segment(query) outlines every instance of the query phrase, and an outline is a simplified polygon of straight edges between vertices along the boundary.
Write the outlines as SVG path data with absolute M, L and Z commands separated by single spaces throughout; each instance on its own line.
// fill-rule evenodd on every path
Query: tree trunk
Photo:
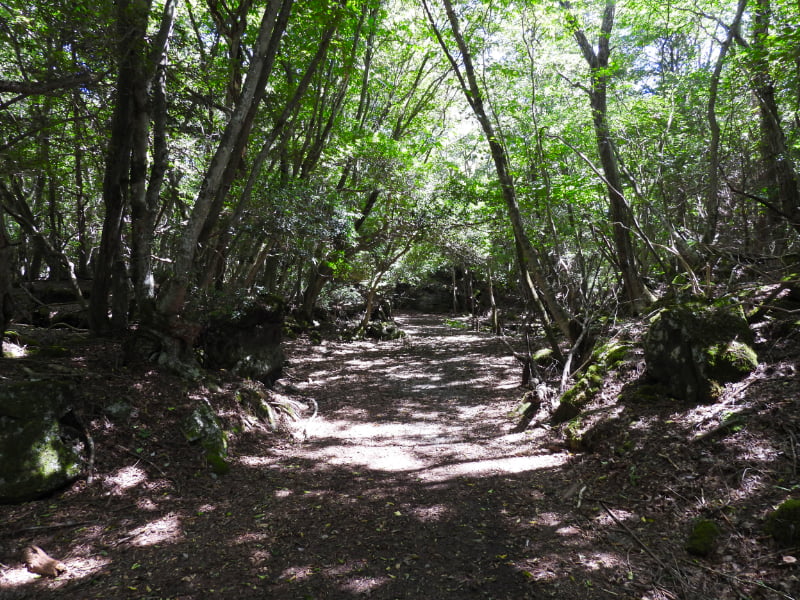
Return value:
M 453 316 L 457 315 L 459 310 L 458 291 L 457 277 L 457 273 L 455 263 L 451 268 L 451 278 L 452 300 L 452 312 Z
M 303 301 L 300 315 L 306 320 L 310 321 L 320 293 L 326 284 L 332 279 L 333 269 L 329 263 L 335 259 L 337 253 L 344 253 L 344 259 L 348 260 L 364 248 L 362 243 L 348 246 L 341 240 L 336 240 L 332 251 L 318 266 L 312 266 L 306 288 L 303 293 Z M 380 195 L 381 190 L 373 190 L 369 195 L 359 217 L 354 225 L 354 231 L 358 234 L 366 220 L 373 210 Z
M 89 278 L 88 261 L 88 243 L 85 205 L 86 207 L 83 173 L 83 159 L 84 153 L 81 129 L 79 125 L 75 130 L 76 142 L 75 140 L 76 147 L 74 161 L 76 194 L 75 209 L 75 219 L 77 231 L 78 247 L 78 257 L 77 276 L 83 278 Z M 77 107 L 76 109 L 76 122 L 77 120 Z
M 262 147 L 254 160 L 244 189 L 228 222 L 220 229 L 214 251 L 210 256 L 201 287 L 205 288 L 209 287 L 212 281 L 221 279 L 225 269 L 225 262 L 232 235 L 248 207 L 263 164 L 272 149 L 275 140 L 279 137 L 290 117 L 296 110 L 306 92 L 319 65 L 324 60 L 343 13 L 341 10 L 324 31 L 316 52 L 291 97 L 276 120 Z
M 21 187 L 16 180 L 12 179 L 12 191 L 0 180 L 0 207 L 13 217 L 20 227 L 33 241 L 36 247 L 41 248 L 41 252 L 46 258 L 51 270 L 63 273 L 69 280 L 77 301 L 84 310 L 88 308 L 76 275 L 74 265 L 65 252 L 54 246 L 48 236 L 44 235 L 37 225 L 34 215 L 24 197 Z
M 0 205 L 0 359 L 3 355 L 2 350 L 2 339 L 7 326 L 11 319 L 13 309 L 11 292 L 12 282 L 12 256 L 11 245 L 6 228 L 3 209 Z
M 490 326 L 491 332 L 495 335 L 500 335 L 501 333 L 498 309 L 494 293 L 493 273 L 491 267 L 488 268 L 488 290 L 490 306 Z
M 429 9 L 427 1 L 422 2 L 437 40 L 445 53 L 454 71 L 465 96 L 481 126 L 488 143 L 517 246 L 524 260 L 519 262 L 523 284 L 529 283 L 529 272 L 555 322 L 563 334 L 574 343 L 580 333 L 580 325 L 571 319 L 562 306 L 558 303 L 549 283 L 540 269 L 540 261 L 537 253 L 525 231 L 517 200 L 515 187 L 507 154 L 484 107 L 483 94 L 476 76 L 470 52 L 460 31 L 458 20 L 450 0 L 443 0 L 451 31 L 458 47 L 463 65 L 458 62 L 450 52 Z
M 123 219 L 127 203 L 136 107 L 136 89 L 142 86 L 145 37 L 150 6 L 150 0 L 119 0 L 117 4 L 118 68 L 116 91 L 117 97 L 112 119 L 111 136 L 106 156 L 106 163 L 103 184 L 103 200 L 105 212 L 100 245 L 94 268 L 89 314 L 90 329 L 97 334 L 109 333 L 109 295 L 111 290 L 113 265 L 119 253 L 121 243 Z
M 532 313 L 539 319 L 547 340 L 553 352 L 553 356 L 558 362 L 563 363 L 563 356 L 550 318 L 535 285 L 530 276 L 531 270 L 527 265 L 527 260 L 518 241 L 515 241 L 515 249 L 517 257 L 517 261 L 521 272 L 521 285 L 526 303 L 526 307 L 533 307 Z M 579 331 L 574 334 L 579 336 Z M 568 339 L 572 340 L 572 334 Z
M 632 311 L 637 312 L 653 299 L 647 291 L 637 269 L 631 234 L 633 219 L 622 189 L 621 178 L 607 117 L 607 88 L 609 76 L 610 39 L 614 21 L 615 0 L 606 0 L 597 51 L 593 47 L 586 37 L 577 20 L 570 12 L 571 7 L 569 2 L 561 2 L 562 7 L 567 11 L 567 22 L 590 69 L 591 86 L 589 90 L 590 103 L 597 147 L 609 199 L 615 250 L 618 265 L 626 299 Z
M 707 108 L 707 119 L 711 133 L 709 146 L 708 185 L 706 193 L 706 209 L 707 219 L 703 239 L 703 244 L 712 244 L 717 233 L 719 214 L 719 150 L 721 133 L 716 113 L 719 83 L 725 59 L 735 35 L 738 35 L 741 19 L 748 0 L 739 0 L 736 14 L 732 23 L 727 29 L 726 39 L 721 43 L 711 80 Z
M 142 322 L 149 322 L 153 317 L 155 297 L 155 281 L 153 273 L 152 258 L 155 227 L 160 205 L 160 193 L 168 165 L 169 155 L 167 140 L 166 72 L 168 47 L 174 25 L 177 0 L 168 0 L 164 7 L 160 28 L 150 52 L 149 72 L 142 77 L 143 86 L 137 87 L 135 96 L 136 110 L 131 171 L 131 276 L 133 284 L 136 311 Z M 147 155 L 151 121 L 152 119 L 153 160 L 148 179 L 147 174 Z
M 360 324 L 359 329 L 360 333 L 363 335 L 372 318 L 376 296 L 381 274 L 373 277 L 369 285 L 365 305 L 365 311 Z
M 769 185 L 771 189 L 770 199 L 781 211 L 795 231 L 800 232 L 800 183 L 786 141 L 786 136 L 782 127 L 780 114 L 775 96 L 775 86 L 770 72 L 766 42 L 769 33 L 770 13 L 770 0 L 758 0 L 758 7 L 755 15 L 752 46 L 754 58 L 751 64 L 759 107 L 761 134 L 761 156 L 766 168 Z
M 300 312 L 301 317 L 309 322 L 313 319 L 313 312 L 320 294 L 327 282 L 331 280 L 333 273 L 333 269 L 328 261 L 324 260 L 319 264 L 312 267 L 309 276 L 308 283 L 302 295 L 302 304 Z

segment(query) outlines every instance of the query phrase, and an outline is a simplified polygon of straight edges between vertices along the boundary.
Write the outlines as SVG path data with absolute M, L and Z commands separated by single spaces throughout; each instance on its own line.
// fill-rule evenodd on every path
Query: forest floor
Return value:
M 672 401 L 626 402 L 626 392 L 640 383 L 642 362 L 634 359 L 609 377 L 590 411 L 602 416 L 585 452 L 568 451 L 561 429 L 535 423 L 520 433 L 509 415 L 521 399 L 520 368 L 502 341 L 486 333 L 475 333 L 442 316 L 402 315 L 397 319 L 409 337 L 392 342 L 289 341 L 290 364 L 274 395 L 318 406 L 318 414 L 275 432 L 244 414 L 235 397 L 236 380 L 197 387 L 147 366 L 122 366 L 119 346 L 67 332 L 48 332 L 71 346 L 68 357 L 1 360 L 0 378 L 19 378 L 46 370 L 74 377 L 80 384 L 83 414 L 94 439 L 97 451 L 93 482 L 81 480 L 54 497 L 14 506 L 0 506 L 0 599 L 109 598 L 434 599 L 580 599 L 703 600 L 800 598 L 800 569 L 793 553 L 779 550 L 763 531 L 764 515 L 779 502 L 798 493 L 797 437 L 800 433 L 800 390 L 797 341 L 762 344 L 762 365 L 748 380 L 731 386 L 715 406 L 685 406 Z M 230 429 L 231 472 L 216 478 L 180 433 L 179 422 L 200 398 L 207 398 Z M 28 573 L 15 556 L 16 549 L 35 543 L 69 569 L 55 579 Z M 722 530 L 711 556 L 697 559 L 684 549 L 692 524 L 700 517 L 714 520 Z M 106 407 L 121 400 L 133 408 L 128 418 L 109 417 Z

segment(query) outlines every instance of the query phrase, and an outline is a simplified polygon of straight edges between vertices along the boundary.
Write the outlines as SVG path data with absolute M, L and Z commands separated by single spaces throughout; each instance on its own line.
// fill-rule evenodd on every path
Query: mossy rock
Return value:
M 0 472 L 0 502 L 20 502 L 42 497 L 67 485 L 79 476 L 85 467 L 85 446 L 78 431 L 66 424 L 74 392 L 72 385 L 56 381 L 41 380 L 6 384 L 0 388 Z
M 626 343 L 610 342 L 597 347 L 592 354 L 592 363 L 583 373 L 576 383 L 562 395 L 558 405 L 551 417 L 551 422 L 555 424 L 566 422 L 580 414 L 581 410 L 588 404 L 603 387 L 607 373 L 618 365 L 628 356 L 632 346 Z
M 712 346 L 706 347 L 706 356 L 709 367 L 716 381 L 721 383 L 737 381 L 745 377 L 758 366 L 758 357 L 754 350 L 748 345 L 737 340 L 730 341 Z
M 199 442 L 204 451 L 206 460 L 214 473 L 221 475 L 227 473 L 230 467 L 227 461 L 227 436 L 211 406 L 207 400 L 203 400 L 182 422 L 181 427 L 184 436 L 190 443 Z
M 781 545 L 785 547 L 796 547 L 800 546 L 800 499 L 789 499 L 784 502 L 774 511 L 767 517 L 766 526 L 767 532 Z
M 549 365 L 553 360 L 553 352 L 552 348 L 542 348 L 533 353 L 532 358 L 533 362 L 542 367 Z
M 754 336 L 748 325 L 740 305 L 720 303 L 713 305 L 696 301 L 668 306 L 657 312 L 650 318 L 650 325 L 644 345 L 648 376 L 654 381 L 664 386 L 673 397 L 695 403 L 708 403 L 716 401 L 721 394 L 723 385 L 746 377 L 758 365 L 758 358 L 751 346 Z
M 534 390 L 529 390 L 524 393 L 517 406 L 508 413 L 509 418 L 521 418 L 533 415 L 539 408 L 542 403 Z
M 685 547 L 688 553 L 696 556 L 705 557 L 709 556 L 716 548 L 716 543 L 720 533 L 720 529 L 714 521 L 706 519 L 702 519 L 697 522 L 692 529 Z
M 284 310 L 281 303 L 266 295 L 257 302 L 225 314 L 219 314 L 208 320 L 200 340 L 203 351 L 203 366 L 208 369 L 219 370 L 227 370 L 243 378 L 251 379 L 270 384 L 279 378 L 286 359 L 282 345 L 284 322 Z
M 614 340 L 603 344 L 599 345 L 593 350 L 592 355 L 593 361 L 597 364 L 604 365 L 607 370 L 618 366 L 628 358 L 633 347 L 630 343 Z
M 363 331 L 363 336 L 381 341 L 386 341 L 399 339 L 405 337 L 405 332 L 400 329 L 395 321 L 372 321 L 367 324 Z

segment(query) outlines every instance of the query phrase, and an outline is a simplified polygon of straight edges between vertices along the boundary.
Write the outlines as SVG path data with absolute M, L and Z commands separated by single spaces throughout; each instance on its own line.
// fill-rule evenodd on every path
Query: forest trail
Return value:
M 354 469 L 365 468 L 390 476 L 424 482 L 446 481 L 461 476 L 512 474 L 555 465 L 562 461 L 549 455 L 533 456 L 528 434 L 511 432 L 514 422 L 506 415 L 520 402 L 520 367 L 507 348 L 494 337 L 455 327 L 440 316 L 406 314 L 396 318 L 407 338 L 390 342 L 327 343 L 320 347 L 293 348 L 291 376 L 296 390 L 317 402 L 320 414 L 305 427 L 306 444 L 291 451 L 308 460 L 331 466 Z
M 114 399 L 129 399 L 135 410 L 125 422 L 96 413 L 91 426 L 98 451 L 94 483 L 79 482 L 52 498 L 0 508 L 0 600 L 35 598 L 204 600 L 210 598 L 294 600 L 417 599 L 707 600 L 797 598 L 798 578 L 787 573 L 760 544 L 757 523 L 776 495 L 760 478 L 784 476 L 778 453 L 782 437 L 770 437 L 795 371 L 775 363 L 788 378 L 753 383 L 746 390 L 760 403 L 770 384 L 779 402 L 721 446 L 715 439 L 696 440 L 699 422 L 710 428 L 717 418 L 704 417 L 709 407 L 678 407 L 675 403 L 623 405 L 616 402 L 620 383 L 607 380 L 600 409 L 607 415 L 592 452 L 570 453 L 564 447 L 563 432 L 534 426 L 517 433 L 508 412 L 520 401 L 519 366 L 502 341 L 488 334 L 472 332 L 443 316 L 408 315 L 396 318 L 409 337 L 393 342 L 310 342 L 306 336 L 286 343 L 290 364 L 275 396 L 319 406 L 316 418 L 295 423 L 293 434 L 272 431 L 243 411 L 236 392 L 244 382 L 231 380 L 215 392 L 205 386 L 186 391 L 186 382 L 146 365 L 119 370 L 110 343 L 85 347 L 85 412 L 97 411 Z M 201 399 L 210 401 L 230 432 L 230 473 L 212 476 L 197 446 L 188 445 L 180 433 L 180 421 Z M 716 505 L 736 507 L 724 521 L 732 531 L 723 541 L 727 560 L 708 567 L 685 553 L 685 534 L 694 518 Z M 66 565 L 68 571 L 54 580 L 27 572 L 10 551 L 21 545 L 37 545 Z M 731 397 L 737 410 L 757 410 L 744 398 Z
M 304 441 L 272 449 L 268 456 L 241 457 L 245 464 L 278 470 L 287 479 L 282 495 L 290 504 L 288 514 L 277 515 L 293 533 L 278 553 L 272 546 L 272 557 L 282 556 L 282 567 L 271 570 L 270 597 L 285 598 L 497 598 L 540 598 L 543 591 L 534 581 L 548 571 L 538 567 L 545 544 L 558 543 L 556 511 L 562 501 L 553 494 L 560 482 L 552 473 L 566 464 L 569 453 L 548 451 L 532 441 L 543 430 L 515 433 L 508 412 L 519 403 L 520 367 L 501 341 L 484 333 L 474 333 L 441 316 L 405 314 L 395 318 L 408 337 L 393 342 L 326 342 L 321 345 L 289 344 L 291 391 L 315 400 L 320 410 L 316 418 L 304 425 Z M 547 494 L 557 503 L 544 511 Z M 544 529 L 534 536 L 530 530 L 534 525 Z
M 507 415 L 520 398 L 520 368 L 502 341 L 485 333 L 474 333 L 443 316 L 401 315 L 397 321 L 409 335 L 402 340 L 311 343 L 306 336 L 286 343 L 290 364 L 275 390 L 296 401 L 317 402 L 317 418 L 296 423 L 294 435 L 267 432 L 266 426 L 242 427 L 243 414 L 232 390 L 181 392 L 186 383 L 148 367 L 138 374 L 99 376 L 99 368 L 111 353 L 103 349 L 87 358 L 95 363 L 94 405 L 108 403 L 107 398 L 132 398 L 137 410 L 124 428 L 104 418 L 96 422 L 97 472 L 93 486 L 77 485 L 54 500 L 28 503 L 7 511 L 8 530 L 24 532 L 16 542 L 39 545 L 64 562 L 69 571 L 55 580 L 37 579 L 12 560 L 0 576 L 0 598 L 164 598 L 186 600 L 213 598 L 330 599 L 505 599 L 593 597 L 568 591 L 575 586 L 563 566 L 575 562 L 558 551 L 593 543 L 581 531 L 564 523 L 562 490 L 570 485 L 563 471 L 571 456 L 565 451 L 545 449 L 535 438 L 546 435 L 542 428 L 513 434 L 514 421 Z M 230 441 L 230 473 L 212 477 L 195 447 L 188 446 L 179 433 L 179 420 L 202 398 L 208 398 L 230 428 L 237 431 Z

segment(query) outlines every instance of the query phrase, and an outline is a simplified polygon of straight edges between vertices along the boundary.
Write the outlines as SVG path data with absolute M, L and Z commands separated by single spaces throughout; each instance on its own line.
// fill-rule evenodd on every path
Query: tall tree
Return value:
M 793 154 L 788 147 L 776 96 L 775 82 L 770 69 L 769 50 L 770 21 L 772 13 L 770 0 L 757 0 L 750 53 L 750 68 L 752 74 L 755 94 L 758 101 L 761 135 L 760 149 L 768 180 L 768 205 L 784 217 L 795 230 L 800 232 L 800 183 L 793 159 Z
M 708 245 L 713 242 L 717 234 L 719 216 L 720 146 L 721 131 L 717 116 L 717 105 L 719 94 L 719 85 L 723 67 L 731 45 L 735 37 L 741 37 L 740 28 L 742 19 L 748 0 L 739 0 L 735 17 L 730 25 L 725 25 L 726 36 L 720 45 L 719 51 L 715 64 L 709 89 L 706 115 L 711 134 L 709 144 L 708 186 L 706 193 L 706 203 L 707 223 L 703 236 L 703 242 Z
M 152 262 L 153 240 L 156 219 L 160 206 L 160 195 L 169 159 L 169 150 L 167 140 L 167 101 L 166 94 L 167 56 L 174 23 L 178 0 L 167 0 L 164 6 L 160 27 L 151 45 L 145 65 L 147 69 L 135 91 L 136 111 L 133 132 L 130 177 L 131 233 L 131 277 L 133 281 L 135 304 L 139 317 L 146 322 L 152 318 L 155 298 L 155 281 Z M 152 164 L 148 166 L 149 141 L 152 133 Z
M 596 50 L 589 41 L 569 2 L 561 1 L 561 5 L 565 10 L 568 25 L 590 69 L 590 87 L 586 90 L 589 96 L 598 153 L 603 170 L 605 183 L 610 203 L 610 210 L 615 246 L 615 259 L 618 265 L 626 299 L 633 311 L 637 312 L 653 299 L 643 282 L 638 269 L 632 241 L 633 215 L 624 194 L 616 153 L 608 119 L 607 87 L 612 72 L 609 62 L 611 50 L 610 40 L 614 22 L 616 4 L 615 0 L 606 0 Z
M 13 310 L 11 293 L 13 268 L 12 261 L 12 252 L 11 241 L 7 232 L 3 207 L 0 205 L 0 347 L 2 344 L 2 338 L 11 319 Z M 4 354 L 0 352 L 0 359 Z
M 273 122 L 259 151 L 253 159 L 243 190 L 236 202 L 229 218 L 223 220 L 221 230 L 217 236 L 216 248 L 209 258 L 201 284 L 205 289 L 215 280 L 219 283 L 224 273 L 225 259 L 228 254 L 233 232 L 240 223 L 245 211 L 249 209 L 254 189 L 261 175 L 263 165 L 272 152 L 275 142 L 282 134 L 292 116 L 296 113 L 320 66 L 328 56 L 328 51 L 345 13 L 345 10 L 338 10 L 325 26 L 315 52 L 301 77 Z M 358 34 L 353 46 L 358 46 Z M 209 237 L 201 235 L 201 240 Z M 286 69 L 292 71 L 293 66 Z
M 116 261 L 120 265 L 120 250 L 123 226 L 123 219 L 128 203 L 132 156 L 139 90 L 146 87 L 146 37 L 151 1 L 147 0 L 120 0 L 116 6 L 117 59 L 116 98 L 107 153 L 103 186 L 103 201 L 105 212 L 101 240 L 94 271 L 89 316 L 90 326 L 95 333 L 107 333 L 110 327 L 109 314 L 109 295 L 111 291 L 112 273 Z M 122 290 L 117 290 L 118 295 L 123 295 Z

